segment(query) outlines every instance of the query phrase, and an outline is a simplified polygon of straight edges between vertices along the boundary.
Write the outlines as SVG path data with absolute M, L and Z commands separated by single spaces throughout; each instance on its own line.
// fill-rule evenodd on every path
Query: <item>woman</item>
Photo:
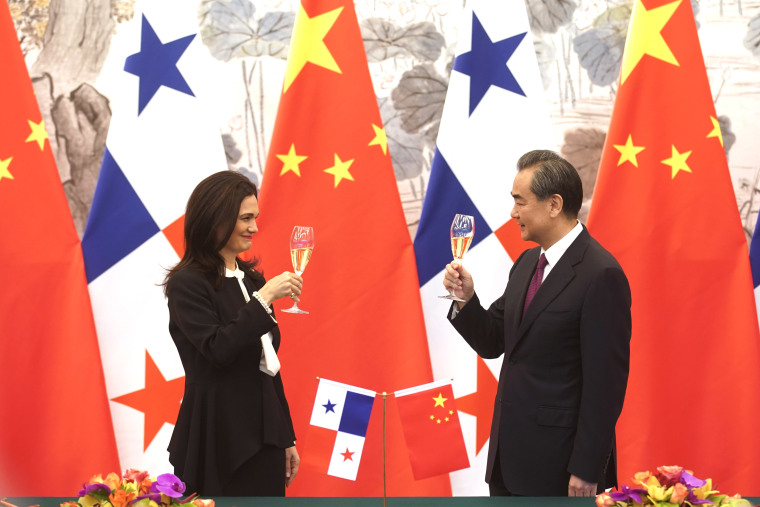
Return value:
M 297 474 L 299 457 L 295 447 L 295 436 L 275 353 L 280 344 L 280 334 L 271 303 L 285 296 L 298 302 L 303 279 L 294 273 L 284 272 L 267 282 L 254 268 L 256 262 L 243 261 L 238 255 L 250 249 L 253 234 L 257 232 L 256 218 L 259 214 L 256 188 L 245 176 L 233 171 L 222 171 L 206 178 L 195 188 L 187 204 L 184 229 L 186 251 L 182 259 L 167 275 L 164 284 L 170 315 L 169 330 L 177 348 L 186 374 L 184 395 L 175 428 L 168 449 L 175 472 L 186 484 L 188 492 L 196 492 L 204 496 L 282 496 Z

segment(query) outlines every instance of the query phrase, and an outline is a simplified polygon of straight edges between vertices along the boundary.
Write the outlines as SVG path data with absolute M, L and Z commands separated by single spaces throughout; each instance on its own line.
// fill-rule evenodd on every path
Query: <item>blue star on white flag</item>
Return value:
M 527 32 L 519 33 L 499 41 L 492 41 L 484 29 L 477 15 L 473 13 L 471 45 L 470 51 L 458 55 L 454 63 L 453 69 L 470 77 L 470 92 L 469 113 L 472 113 L 491 86 L 495 86 L 524 96 L 525 94 L 513 74 L 508 67 L 508 62 L 523 40 Z
M 130 55 L 125 62 L 124 70 L 140 77 L 139 92 L 139 115 L 161 86 L 164 86 L 193 96 L 193 93 L 177 66 L 177 62 L 194 38 L 196 34 L 191 34 L 172 41 L 165 44 L 161 42 L 147 18 L 143 14 L 142 18 L 141 47 L 140 52 Z

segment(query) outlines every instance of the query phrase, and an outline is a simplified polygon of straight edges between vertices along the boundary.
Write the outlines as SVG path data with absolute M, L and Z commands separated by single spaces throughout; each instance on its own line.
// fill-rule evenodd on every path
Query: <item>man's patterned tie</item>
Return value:
M 542 282 L 544 272 L 547 262 L 545 255 L 542 253 L 539 258 L 537 267 L 531 280 L 527 291 L 523 311 L 523 317 Z

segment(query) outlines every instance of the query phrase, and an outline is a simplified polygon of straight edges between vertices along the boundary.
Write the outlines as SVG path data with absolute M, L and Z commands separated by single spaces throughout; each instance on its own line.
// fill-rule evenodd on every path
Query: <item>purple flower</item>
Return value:
M 705 485 L 707 481 L 699 479 L 695 477 L 686 471 L 682 471 L 681 482 L 685 485 L 690 489 L 697 488 L 701 487 Z
M 158 476 L 155 482 L 151 486 L 151 493 L 162 493 L 167 496 L 174 498 L 178 498 L 181 497 L 185 490 L 185 484 L 175 475 L 167 473 Z
M 610 498 L 617 502 L 620 501 L 626 501 L 631 500 L 641 504 L 643 503 L 641 495 L 646 494 L 648 490 L 640 488 L 630 488 L 624 484 L 620 492 L 609 492 Z
M 109 495 L 112 491 L 108 485 L 101 483 L 92 483 L 94 484 L 87 485 L 83 484 L 83 489 L 79 491 L 79 497 L 83 497 L 99 490 L 103 490 L 105 495 Z

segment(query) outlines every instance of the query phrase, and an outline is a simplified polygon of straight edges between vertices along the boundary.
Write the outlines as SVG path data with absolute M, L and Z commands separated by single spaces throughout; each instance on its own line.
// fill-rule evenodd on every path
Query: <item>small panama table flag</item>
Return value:
M 434 382 L 394 392 L 414 477 L 418 480 L 470 467 L 451 383 L 449 380 Z
M 376 393 L 369 390 L 320 378 L 310 422 L 308 448 L 309 452 L 304 455 L 305 463 L 321 468 L 329 475 L 355 481 L 356 479 L 368 426 Z

